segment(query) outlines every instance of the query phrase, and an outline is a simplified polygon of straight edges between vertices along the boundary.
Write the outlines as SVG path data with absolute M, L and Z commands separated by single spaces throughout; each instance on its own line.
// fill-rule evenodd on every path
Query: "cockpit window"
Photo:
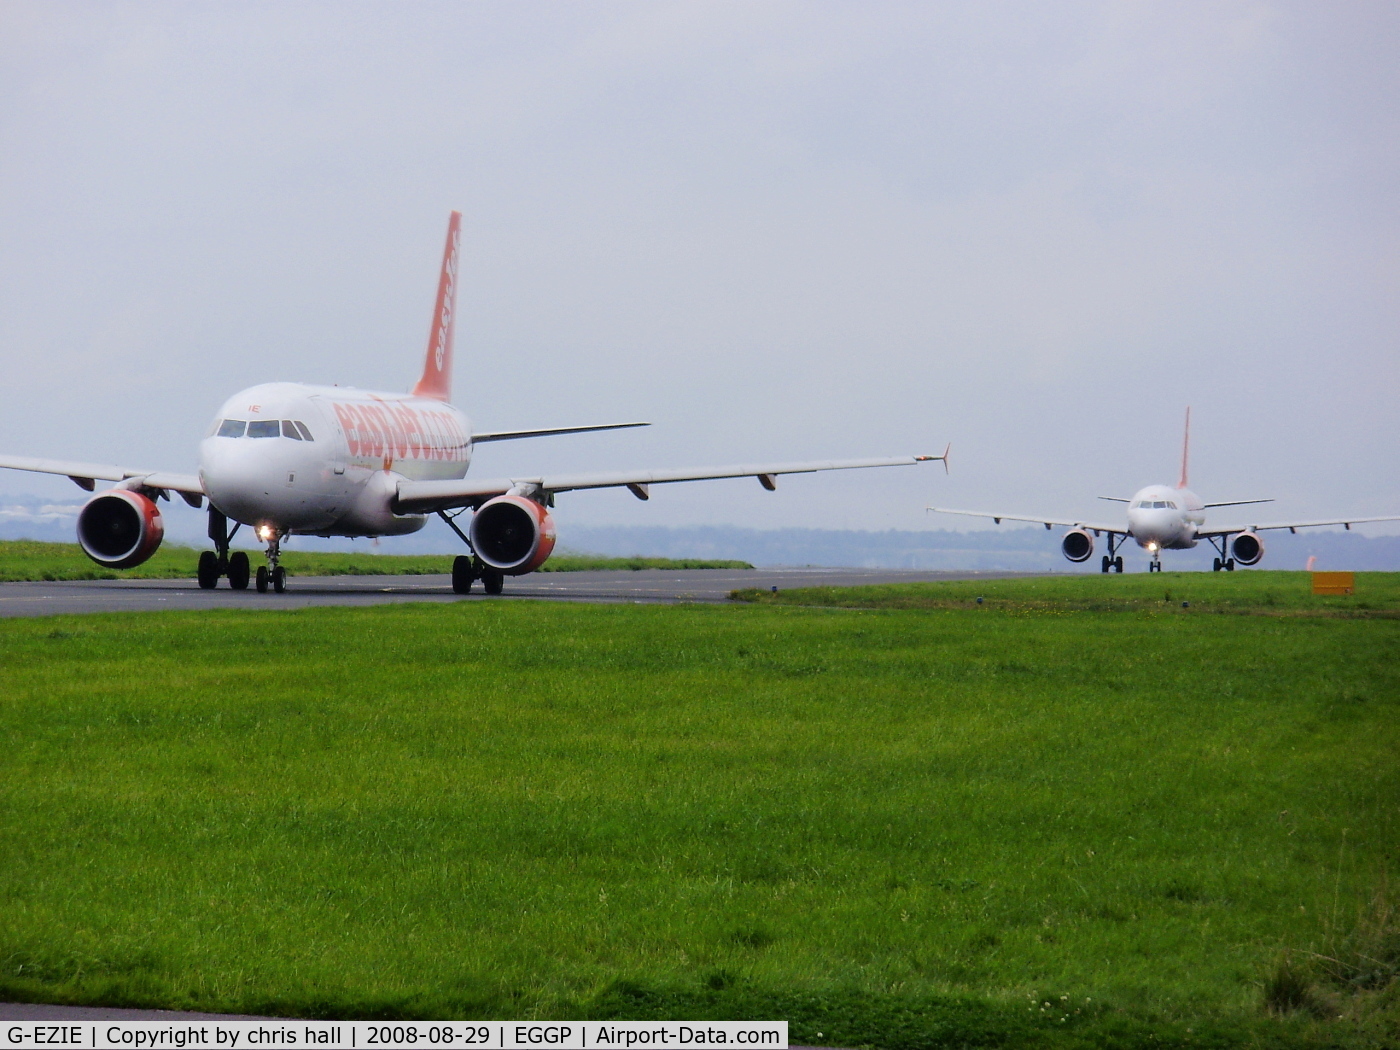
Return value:
M 1165 509 L 1168 505 L 1166 501 L 1158 500 L 1153 502 L 1154 509 Z
M 299 420 L 295 420 L 294 424 L 299 431 L 303 439 L 307 441 L 314 441 L 314 438 L 306 424 Z
M 235 438 L 243 436 L 247 425 L 246 421 L 233 419 L 225 419 L 218 429 L 217 436 Z
M 283 436 L 299 441 L 303 440 L 293 421 L 285 419 L 281 421 L 281 431 Z
M 280 421 L 276 420 L 255 420 L 248 423 L 247 433 L 250 438 L 274 438 L 279 436 L 281 430 Z
M 1172 501 L 1166 501 L 1166 507 L 1170 509 L 1178 509 L 1176 503 Z

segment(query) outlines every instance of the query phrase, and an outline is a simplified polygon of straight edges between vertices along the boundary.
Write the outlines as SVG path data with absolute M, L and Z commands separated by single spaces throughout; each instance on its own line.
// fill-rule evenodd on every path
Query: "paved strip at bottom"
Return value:
M 752 570 L 662 570 L 538 573 L 508 580 L 502 598 L 484 596 L 478 588 L 469 596 L 454 595 L 447 575 L 302 577 L 289 579 L 285 594 L 232 591 L 223 580 L 217 589 L 202 592 L 191 580 L 115 580 L 0 583 L 0 617 L 109 612 L 222 609 L 283 609 L 316 606 L 363 606 L 397 602 L 441 602 L 513 599 L 543 599 L 596 602 L 723 602 L 733 589 L 755 587 L 764 589 L 1023 577 L 1041 574 L 1001 572 L 945 572 L 866 569 L 760 569 Z

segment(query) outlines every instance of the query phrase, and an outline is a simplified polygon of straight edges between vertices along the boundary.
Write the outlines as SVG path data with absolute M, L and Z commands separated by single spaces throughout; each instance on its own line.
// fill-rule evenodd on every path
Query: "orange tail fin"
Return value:
M 457 277 L 461 213 L 451 212 L 431 332 L 422 376 L 412 391 L 414 396 L 446 401 L 450 399 Z
M 1182 463 L 1180 480 L 1178 484 L 1178 489 L 1187 489 L 1188 481 L 1189 447 L 1190 429 L 1190 406 L 1186 408 L 1185 425 L 1185 430 L 1182 455 Z

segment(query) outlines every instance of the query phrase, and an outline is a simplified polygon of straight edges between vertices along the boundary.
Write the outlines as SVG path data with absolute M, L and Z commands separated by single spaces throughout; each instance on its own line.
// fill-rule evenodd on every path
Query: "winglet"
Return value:
M 945 448 L 944 454 L 938 456 L 926 455 L 916 455 L 913 457 L 916 462 L 940 461 L 944 463 L 945 469 L 945 474 L 949 472 L 948 464 L 949 454 L 951 447 L 950 442 Z
M 422 376 L 412 391 L 413 396 L 446 401 L 450 399 L 453 343 L 461 212 L 451 211 L 431 331 Z
M 1186 410 L 1184 440 L 1183 444 L 1181 476 L 1177 489 L 1187 489 L 1188 479 L 1189 442 L 1190 432 L 1190 406 Z

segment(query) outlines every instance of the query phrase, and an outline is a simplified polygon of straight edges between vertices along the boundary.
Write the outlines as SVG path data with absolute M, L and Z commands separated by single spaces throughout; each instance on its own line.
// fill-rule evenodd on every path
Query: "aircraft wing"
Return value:
M 1400 516 L 1380 516 L 1376 517 L 1355 517 L 1343 519 L 1297 522 L 1272 523 L 1244 525 L 1223 529 L 1214 529 L 1199 531 L 1196 535 L 1201 538 L 1217 537 L 1236 534 L 1245 531 L 1260 531 L 1286 529 L 1293 531 L 1304 528 L 1338 525 L 1344 525 L 1348 530 L 1354 524 L 1400 520 Z
M 650 422 L 631 422 L 614 424 L 579 426 L 507 431 L 481 432 L 472 435 L 472 443 L 479 443 L 526 438 L 632 428 L 650 426 Z
M 1067 520 L 1041 516 L 1028 516 L 1012 514 L 960 510 L 944 508 L 928 507 L 928 511 L 933 512 L 966 516 L 973 516 L 992 519 L 999 524 L 1004 520 L 1038 523 L 1043 524 L 1047 530 L 1055 526 L 1060 526 L 1087 529 L 1096 532 L 1105 532 L 1120 535 L 1130 535 L 1130 531 L 1121 524 L 1114 525 L 1080 520 Z
M 139 479 L 140 484 L 153 489 L 172 490 L 187 496 L 204 496 L 204 488 L 198 476 L 166 472 L 139 470 L 110 465 L 17 456 L 0 456 L 0 468 L 64 475 L 86 490 L 92 491 L 96 480 L 119 482 Z
M 765 488 L 773 490 L 777 475 L 823 471 L 909 465 L 931 461 L 943 461 L 943 456 L 915 455 L 882 458 L 736 465 L 672 470 L 643 470 L 628 472 L 565 474 L 479 480 L 427 481 L 401 481 L 395 508 L 399 513 L 422 513 L 478 505 L 489 499 L 513 491 L 545 495 L 572 490 L 627 486 L 639 499 L 649 499 L 649 486 L 653 484 L 746 477 L 756 477 Z

